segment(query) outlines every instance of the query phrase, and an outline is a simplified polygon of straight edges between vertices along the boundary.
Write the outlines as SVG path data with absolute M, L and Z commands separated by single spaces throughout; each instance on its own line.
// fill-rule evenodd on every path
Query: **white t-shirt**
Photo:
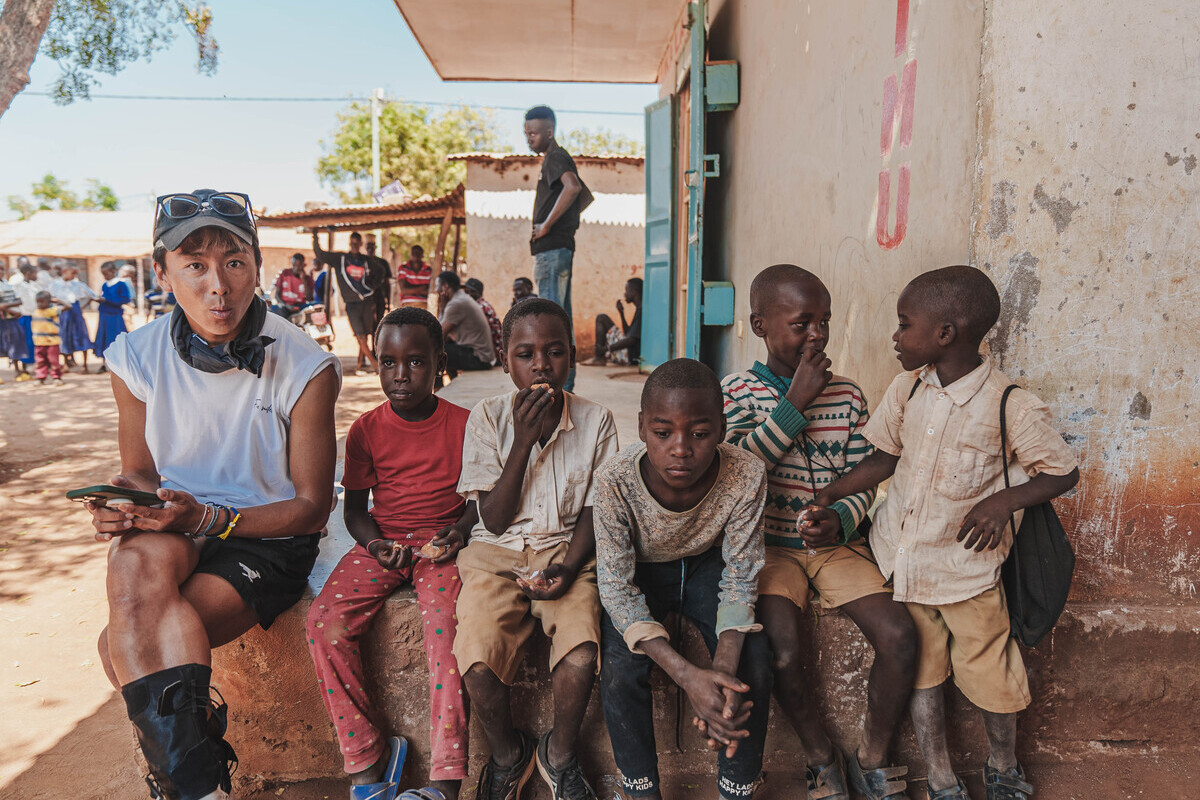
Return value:
M 268 346 L 261 379 L 242 369 L 210 374 L 187 365 L 176 352 L 170 338 L 170 316 L 164 316 L 129 333 L 120 334 L 104 354 L 109 370 L 123 381 L 135 397 L 146 403 L 145 438 L 163 487 L 189 492 L 199 500 L 242 508 L 289 500 L 295 497 L 288 460 L 288 439 L 291 411 L 312 378 L 331 365 L 341 381 L 341 364 L 297 327 L 268 312 L 262 333 L 276 340 Z
M 18 275 L 9 280 L 10 286 L 16 293 L 22 304 L 18 311 L 22 316 L 32 316 L 36 308 L 36 294 L 44 289 L 36 283 L 24 280 L 23 276 Z

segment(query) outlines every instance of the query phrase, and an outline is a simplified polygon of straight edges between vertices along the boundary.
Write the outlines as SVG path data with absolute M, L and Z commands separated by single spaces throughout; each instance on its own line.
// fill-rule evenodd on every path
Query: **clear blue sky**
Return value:
M 314 175 L 322 139 L 330 138 L 341 103 L 179 102 L 97 99 L 56 107 L 49 98 L 30 96 L 30 91 L 46 91 L 58 72 L 57 64 L 39 55 L 32 68 L 32 82 L 0 120 L 0 219 L 12 219 L 5 200 L 11 194 L 29 195 L 30 185 L 51 171 L 82 195 L 88 177 L 111 184 L 126 210 L 151 209 L 153 195 L 204 186 L 248 192 L 256 204 L 273 208 L 300 207 L 307 200 L 331 199 Z M 541 102 L 565 110 L 638 112 L 657 97 L 654 85 L 514 83 L 448 83 L 440 81 L 391 0 L 349 0 L 336 4 L 311 0 L 210 0 L 220 54 L 218 74 L 210 78 L 196 74 L 193 40 L 182 32 L 168 51 L 157 53 L 152 61 L 135 63 L 115 76 L 103 76 L 93 93 L 133 95 L 337 97 L 368 96 L 375 86 L 403 99 L 524 108 Z M 642 117 L 560 112 L 559 129 L 606 127 L 641 141 L 644 137 Z M 520 111 L 498 111 L 496 117 L 518 152 L 524 151 Z

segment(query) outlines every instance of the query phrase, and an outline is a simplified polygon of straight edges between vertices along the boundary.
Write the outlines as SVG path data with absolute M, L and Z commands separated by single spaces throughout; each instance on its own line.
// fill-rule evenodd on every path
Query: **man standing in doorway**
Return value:
M 368 342 L 368 337 L 375 329 L 375 275 L 366 256 L 362 251 L 362 236 L 357 232 L 351 233 L 349 239 L 349 252 L 328 252 L 321 248 L 315 229 L 313 235 L 313 248 L 316 262 L 327 264 L 334 274 L 345 305 L 352 332 L 358 344 L 356 374 L 365 374 L 366 364 L 374 372 L 378 372 L 378 364 Z
M 581 212 L 591 200 L 591 195 L 581 181 L 574 160 L 555 140 L 556 116 L 548 106 L 535 106 L 525 113 L 524 133 L 529 148 L 544 157 L 536 189 L 532 221 L 531 252 L 534 257 L 534 277 L 539 295 L 557 303 L 571 316 L 571 282 L 576 230 L 579 226 Z M 563 389 L 573 392 L 575 372 L 573 368 Z

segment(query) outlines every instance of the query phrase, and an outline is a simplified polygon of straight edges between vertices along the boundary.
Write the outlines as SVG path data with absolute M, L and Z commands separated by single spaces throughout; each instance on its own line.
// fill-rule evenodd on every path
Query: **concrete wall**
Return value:
M 714 366 L 723 373 L 747 367 L 766 350 L 748 329 L 748 288 L 753 276 L 770 264 L 790 261 L 819 273 L 834 296 L 831 350 L 835 371 L 858 379 L 873 402 L 899 369 L 890 348 L 897 294 L 909 279 L 928 268 L 966 261 L 969 251 L 980 32 L 983 20 L 982 2 L 914 3 L 904 49 L 896 55 L 896 3 L 861 0 L 832 3 L 798 3 L 781 0 L 714 0 L 710 10 L 710 60 L 734 59 L 740 63 L 741 98 L 736 111 L 710 115 L 708 152 L 721 155 L 721 177 L 709 181 L 706 214 L 706 278 L 733 280 L 737 286 L 736 325 L 717 330 L 706 351 L 718 354 Z M 885 78 L 899 75 L 909 61 L 917 62 L 911 145 L 902 148 L 900 134 L 889 158 L 881 157 L 881 123 Z M 890 168 L 889 232 L 895 229 L 899 167 L 908 163 L 911 177 L 906 236 L 896 249 L 882 249 L 877 242 L 876 208 L 880 171 Z
M 1003 291 L 1004 313 L 991 345 L 1009 374 L 1046 397 L 1083 463 L 1080 489 L 1059 507 L 1075 521 L 1074 536 L 1081 562 L 1075 593 L 1081 597 L 1195 605 L 1200 567 L 1198 485 L 1200 450 L 1200 350 L 1195 341 L 1200 322 L 1200 264 L 1194 239 L 1200 226 L 1200 114 L 1200 9 L 1168 0 L 1104 4 L 1103 15 L 1087 0 L 1041 3 L 1036 0 L 1007 0 L 989 5 L 984 40 L 972 262 L 987 270 Z
M 603 312 L 616 320 L 615 302 L 623 296 L 624 284 L 630 277 L 641 277 L 644 259 L 644 225 L 591 224 L 585 220 L 577 232 L 572 287 L 572 302 L 577 346 L 581 358 L 590 358 L 594 339 L 594 318 Z M 531 204 L 522 217 L 512 218 L 485 217 L 471 214 L 469 204 L 467 226 L 471 239 L 471 252 L 465 275 L 478 278 L 485 283 L 485 295 L 502 318 L 510 306 L 512 281 L 521 275 L 533 279 L 533 259 L 529 252 L 530 217 L 533 209 Z M 468 162 L 466 184 L 468 190 L 503 191 L 534 190 L 541 165 L 513 165 L 500 162 L 490 165 Z M 594 193 L 644 193 L 643 167 L 624 164 L 600 164 L 592 162 L 579 164 L 580 177 Z
M 898 370 L 890 345 L 897 293 L 914 274 L 946 264 L 972 263 L 987 271 L 1002 291 L 1005 310 L 990 345 L 1003 368 L 1050 403 L 1059 426 L 1083 460 L 1081 488 L 1058 503 L 1079 552 L 1075 598 L 1194 604 L 1200 555 L 1195 543 L 1200 427 L 1192 409 L 1200 398 L 1200 361 L 1193 333 L 1200 325 L 1196 247 L 1199 132 L 1195 100 L 1200 93 L 1200 13 L 1163 0 L 1134 5 L 1108 3 L 1102 16 L 1085 0 L 1050 5 L 1029 0 L 988 3 L 874 2 L 863 0 L 834 4 L 715 0 L 710 10 L 710 60 L 737 59 L 741 69 L 741 103 L 735 111 L 710 115 L 708 151 L 721 155 L 722 175 L 708 183 L 706 277 L 735 281 L 738 323 L 746 321 L 749 280 L 768 264 L 787 260 L 817 271 L 831 288 L 834 306 L 831 352 L 837 372 L 857 378 L 873 402 Z M 722 372 L 744 367 L 766 352 L 761 343 L 737 325 L 708 331 L 705 352 Z M 905 69 L 916 71 L 911 135 L 901 115 L 894 128 L 884 122 L 885 80 L 892 74 L 903 95 Z M 907 224 L 901 242 L 895 218 L 901 166 L 910 170 Z M 889 175 L 891 219 L 881 232 L 876 224 L 881 170 Z M 897 6 L 909 6 L 907 30 L 897 24 Z

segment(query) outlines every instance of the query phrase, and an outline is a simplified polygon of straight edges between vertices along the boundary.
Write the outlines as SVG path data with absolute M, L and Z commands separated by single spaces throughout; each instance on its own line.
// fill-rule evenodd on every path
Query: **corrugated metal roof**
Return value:
M 448 210 L 452 210 L 454 222 L 465 222 L 465 211 L 463 206 L 464 186 L 460 183 L 450 194 L 436 198 L 424 198 L 402 203 L 380 204 L 351 204 L 311 209 L 273 212 L 259 216 L 259 225 L 265 228 L 276 227 L 333 228 L 337 230 L 361 230 L 431 224 L 440 224 Z
M 503 191 L 466 190 L 466 209 L 468 216 L 502 219 L 530 219 L 534 204 L 535 190 L 521 190 Z M 640 193 L 594 193 L 594 202 L 581 214 L 581 222 L 599 224 L 634 226 L 645 226 L 645 195 Z
M 501 162 L 510 164 L 529 165 L 539 164 L 544 156 L 532 154 L 492 153 L 480 152 L 454 154 L 448 155 L 447 160 L 477 163 Z M 600 154 L 578 155 L 572 154 L 572 158 L 577 163 L 619 163 L 640 166 L 644 165 L 644 157 L 613 154 Z
M 82 257 L 105 256 L 130 258 L 149 254 L 152 249 L 153 213 L 146 211 L 39 211 L 27 220 L 0 223 L 0 255 L 34 255 L 52 257 Z M 268 248 L 285 248 L 304 251 L 311 248 L 311 237 L 285 230 L 260 230 L 260 246 Z

